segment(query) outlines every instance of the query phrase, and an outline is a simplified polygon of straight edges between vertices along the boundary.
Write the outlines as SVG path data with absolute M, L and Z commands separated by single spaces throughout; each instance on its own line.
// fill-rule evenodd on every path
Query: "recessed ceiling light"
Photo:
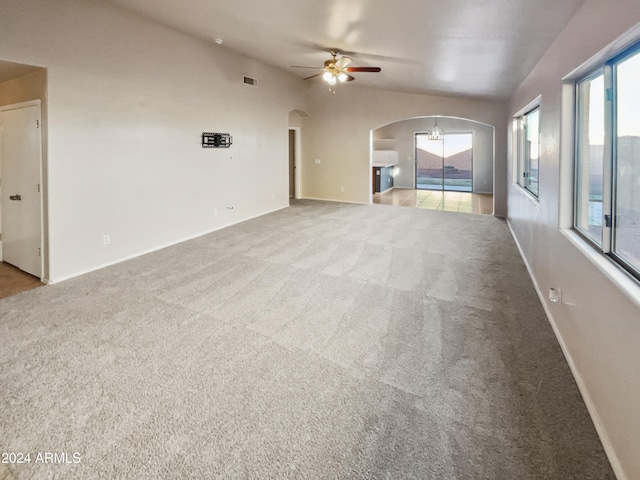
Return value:
M 223 39 L 219 38 L 215 38 L 214 40 L 216 44 L 221 45 L 223 43 Z

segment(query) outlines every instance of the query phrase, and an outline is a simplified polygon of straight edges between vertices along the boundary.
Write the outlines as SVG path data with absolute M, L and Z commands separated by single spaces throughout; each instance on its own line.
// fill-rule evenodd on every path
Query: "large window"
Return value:
M 596 247 L 627 269 L 631 273 L 640 279 L 640 45 L 626 50 L 577 81 L 575 197 L 574 227 Z
M 517 160 L 518 184 L 537 197 L 539 196 L 539 171 L 540 133 L 539 123 L 540 115 L 540 108 L 538 106 L 515 118 L 517 133 Z

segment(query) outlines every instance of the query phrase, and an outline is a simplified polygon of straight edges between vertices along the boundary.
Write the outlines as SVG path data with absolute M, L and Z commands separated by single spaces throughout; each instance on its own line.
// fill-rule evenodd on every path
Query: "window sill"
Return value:
M 640 284 L 624 270 L 602 253 L 593 248 L 590 244 L 574 231 L 570 229 L 561 228 L 560 232 L 575 246 L 616 286 L 638 307 L 640 307 Z
M 540 207 L 540 202 L 539 198 L 534 195 L 528 190 L 517 183 L 514 183 L 513 185 L 515 189 L 521 193 L 524 197 L 532 203 L 532 205 L 539 209 Z

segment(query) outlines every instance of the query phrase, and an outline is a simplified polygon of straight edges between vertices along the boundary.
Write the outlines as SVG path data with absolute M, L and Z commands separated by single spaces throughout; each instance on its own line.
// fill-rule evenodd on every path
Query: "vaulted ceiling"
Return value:
M 292 64 L 321 67 L 330 56 L 328 50 L 337 49 L 349 55 L 356 66 L 380 66 L 381 73 L 356 73 L 354 84 L 410 92 L 471 96 L 505 101 L 511 95 L 583 4 L 584 0 L 399 0 L 329 0 L 325 1 L 289 0 L 101 0 L 130 10 L 181 31 L 215 43 L 216 38 L 224 40 L 220 46 L 263 61 L 302 78 L 313 74 L 312 70 L 291 68 Z

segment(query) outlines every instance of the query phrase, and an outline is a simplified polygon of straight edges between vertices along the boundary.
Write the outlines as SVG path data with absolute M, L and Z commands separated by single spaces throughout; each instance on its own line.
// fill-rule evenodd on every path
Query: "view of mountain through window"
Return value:
M 473 156 L 473 133 L 445 133 L 443 140 L 429 140 L 427 134 L 416 134 L 416 188 L 421 189 L 473 192 L 472 160 Z

